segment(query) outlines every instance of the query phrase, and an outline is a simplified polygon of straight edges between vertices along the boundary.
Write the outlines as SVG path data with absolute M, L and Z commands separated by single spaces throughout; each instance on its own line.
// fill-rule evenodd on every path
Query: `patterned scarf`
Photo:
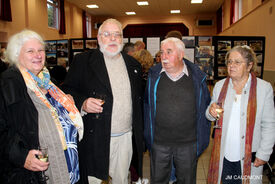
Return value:
M 251 172 L 251 154 L 252 146 L 253 132 L 255 123 L 256 111 L 257 104 L 256 99 L 256 92 L 257 80 L 254 73 L 251 73 L 251 84 L 247 109 L 247 123 L 246 128 L 245 151 L 245 156 L 243 170 L 243 176 L 250 176 Z M 220 151 L 222 132 L 222 128 L 215 130 L 215 135 L 213 149 L 211 155 L 210 164 L 208 172 L 208 184 L 216 184 L 218 183 L 219 173 Z M 227 77 L 222 88 L 219 96 L 218 101 L 224 103 L 226 96 L 230 77 Z M 243 183 L 245 184 L 249 184 L 250 182 L 249 177 L 243 177 Z M 220 119 L 218 122 L 219 126 L 222 127 L 223 120 L 223 116 L 222 115 Z
M 53 98 L 57 101 L 69 112 L 69 116 L 72 121 L 74 124 L 73 125 L 77 128 L 79 135 L 79 140 L 81 140 L 83 136 L 83 124 L 81 116 L 74 104 L 74 102 L 69 99 L 66 94 L 65 94 L 56 86 L 50 81 L 50 77 L 49 72 L 45 66 L 42 71 L 37 76 L 28 70 L 22 67 L 18 66 L 19 69 L 21 73 L 22 74 L 27 87 L 34 92 L 39 99 L 49 108 L 52 116 L 57 128 L 62 145 L 63 149 L 65 150 L 67 149 L 67 145 L 62 126 L 59 120 L 59 118 L 55 108 L 50 104 L 45 95 L 40 88 L 40 87 L 46 89 Z

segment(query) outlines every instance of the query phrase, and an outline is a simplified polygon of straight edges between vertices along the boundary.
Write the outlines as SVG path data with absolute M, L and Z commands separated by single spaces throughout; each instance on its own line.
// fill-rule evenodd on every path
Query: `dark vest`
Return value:
M 155 131 L 154 142 L 158 144 L 171 145 L 180 145 L 197 141 L 196 140 L 196 107 L 195 95 L 192 77 L 191 71 L 188 70 L 189 76 L 185 75 L 177 81 L 173 81 L 163 72 L 160 79 L 157 90 L 156 103 L 156 112 Z

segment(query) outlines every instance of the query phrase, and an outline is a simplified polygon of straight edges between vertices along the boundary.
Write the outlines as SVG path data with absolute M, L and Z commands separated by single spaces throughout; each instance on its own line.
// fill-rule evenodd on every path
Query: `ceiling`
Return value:
M 136 15 L 130 15 L 133 16 L 159 16 L 157 15 L 166 16 L 173 16 L 170 14 L 170 10 L 180 9 L 181 12 L 180 15 L 193 14 L 200 14 L 211 13 L 216 12 L 219 7 L 220 7 L 224 0 L 203 0 L 203 4 L 191 4 L 191 0 L 147 0 L 150 4 L 147 6 L 138 6 L 136 2 L 139 1 L 144 1 L 142 0 L 67 0 L 92 15 L 97 16 L 119 17 L 124 16 L 128 16 L 124 12 L 132 11 L 136 12 Z M 90 9 L 85 6 L 89 4 L 96 4 L 100 7 L 96 9 Z

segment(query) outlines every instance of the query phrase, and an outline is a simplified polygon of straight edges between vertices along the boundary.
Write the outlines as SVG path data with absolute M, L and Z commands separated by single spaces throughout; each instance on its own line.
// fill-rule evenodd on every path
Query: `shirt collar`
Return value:
M 185 60 L 182 60 L 183 64 L 183 68 L 181 73 L 176 77 L 174 78 L 165 71 L 165 68 L 162 67 L 162 71 L 161 69 L 160 74 L 164 72 L 165 72 L 170 79 L 174 81 L 178 80 L 179 79 L 183 76 L 185 75 L 189 76 L 188 70 L 186 65 L 184 61 Z

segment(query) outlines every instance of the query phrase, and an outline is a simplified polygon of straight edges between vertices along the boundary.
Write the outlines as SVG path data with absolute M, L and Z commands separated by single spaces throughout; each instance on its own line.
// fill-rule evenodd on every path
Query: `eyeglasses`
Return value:
M 105 31 L 102 33 L 99 34 L 102 35 L 106 38 L 109 38 L 113 36 L 115 38 L 121 38 L 122 36 L 122 34 L 118 32 L 111 32 Z
M 227 65 L 227 66 L 235 64 L 233 65 L 238 66 L 239 66 L 243 63 L 247 63 L 243 61 L 233 60 L 228 60 L 228 62 L 227 60 L 225 64 Z

